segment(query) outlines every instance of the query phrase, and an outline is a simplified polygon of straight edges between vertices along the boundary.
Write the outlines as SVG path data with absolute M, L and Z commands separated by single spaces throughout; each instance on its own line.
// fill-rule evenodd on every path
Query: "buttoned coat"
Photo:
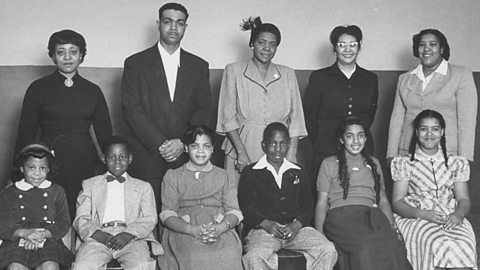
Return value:
M 253 60 L 228 64 L 224 70 L 220 92 L 218 110 L 217 133 L 224 134 L 237 129 L 251 161 L 255 162 L 264 154 L 261 148 L 261 142 L 263 131 L 267 125 L 273 122 L 281 122 L 287 126 L 291 137 L 303 137 L 307 135 L 300 93 L 296 76 L 294 70 L 286 66 L 270 63 L 265 78 L 262 78 Z M 226 138 L 223 145 L 226 154 L 232 158 L 228 162 L 232 162 L 238 156 L 230 140 Z
M 127 175 L 124 185 L 124 194 L 125 222 L 127 226 L 124 232 L 129 233 L 136 237 L 134 241 L 145 240 L 152 242 L 152 251 L 154 255 L 164 254 L 161 246 L 155 239 L 153 235 L 153 230 L 157 222 L 157 218 L 154 194 L 151 185 L 147 182 L 131 177 Z M 95 231 L 100 230 L 106 207 L 106 194 L 108 194 L 108 189 L 107 182 L 104 175 L 99 175 L 83 181 L 82 188 L 77 200 L 77 213 L 73 225 L 82 240 L 85 241 L 92 236 Z
M 262 221 L 266 219 L 272 220 L 282 224 L 287 224 L 291 222 L 295 219 L 299 220 L 304 226 L 308 226 L 313 216 L 314 204 L 312 199 L 309 179 L 304 169 L 289 169 L 282 174 L 282 188 L 279 187 L 272 173 L 267 168 L 259 169 L 253 169 L 256 163 L 248 166 L 243 170 L 239 184 L 238 191 L 238 197 L 241 210 L 244 216 L 244 222 L 251 228 L 257 228 Z
M 390 122 L 388 142 L 387 157 L 393 157 L 399 155 L 407 155 L 409 146 L 413 132 L 413 121 L 420 112 L 426 109 L 434 110 L 442 114 L 446 122 L 446 137 L 447 151 L 452 155 L 458 155 L 463 156 L 470 160 L 473 160 L 474 153 L 476 118 L 477 114 L 477 92 L 471 70 L 465 67 L 448 64 L 447 72 L 445 76 L 438 73 L 434 73 L 432 78 L 425 90 L 422 90 L 422 82 L 417 76 L 410 71 L 401 75 L 398 82 L 394 104 Z
M 347 78 L 338 67 L 336 62 L 333 66 L 313 71 L 310 76 L 308 85 L 305 92 L 304 103 L 305 119 L 310 141 L 312 142 L 315 152 L 331 155 L 335 154 L 337 150 L 337 140 L 335 137 L 335 132 L 339 123 L 348 116 L 358 116 L 369 129 L 373 122 L 377 108 L 378 92 L 378 80 L 375 74 L 357 65 L 355 71 L 350 78 Z M 373 139 L 367 141 L 367 148 L 369 152 L 373 152 Z M 371 136 L 370 130 L 366 130 L 369 134 Z
M 135 158 L 129 168 L 129 173 L 133 176 L 142 179 L 162 179 L 169 166 L 173 168 L 178 167 L 187 159 L 180 160 L 175 164 L 169 164 L 160 156 L 158 148 L 167 140 L 181 137 L 190 125 L 201 124 L 211 125 L 213 108 L 209 79 L 209 70 L 208 63 L 202 59 L 181 49 L 180 54 L 180 59 L 173 102 L 171 100 L 164 68 L 157 43 L 154 46 L 131 56 L 125 60 L 122 82 L 122 103 L 125 120 L 131 132 L 132 153 Z

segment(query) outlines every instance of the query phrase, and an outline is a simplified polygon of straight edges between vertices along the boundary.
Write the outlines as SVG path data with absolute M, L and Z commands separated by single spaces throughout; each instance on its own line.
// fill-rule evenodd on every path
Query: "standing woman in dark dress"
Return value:
M 316 178 L 323 159 L 336 153 L 336 139 L 334 133 L 339 123 L 348 116 L 358 116 L 366 126 L 370 137 L 370 128 L 373 122 L 377 107 L 378 91 L 378 80 L 375 74 L 360 67 L 356 62 L 362 43 L 362 31 L 358 26 L 350 25 L 348 26 L 338 26 L 333 29 L 330 35 L 330 41 L 333 47 L 333 51 L 336 56 L 336 61 L 332 66 L 317 70 L 311 73 L 304 100 L 304 111 L 307 130 L 314 149 L 313 174 Z M 373 143 L 370 139 L 365 146 L 369 154 L 373 154 Z
M 97 141 L 101 145 L 105 139 L 112 135 L 112 129 L 110 117 L 105 98 L 99 87 L 78 74 L 78 67 L 83 61 L 86 54 L 86 43 L 83 36 L 71 30 L 63 30 L 52 34 L 49 40 L 48 47 L 49 55 L 57 67 L 54 73 L 33 82 L 27 90 L 24 98 L 16 146 L 16 153 L 35 138 L 40 127 L 40 139 L 54 150 L 59 173 L 54 181 L 64 188 L 66 192 L 70 216 L 75 217 L 75 202 L 83 180 L 95 175 L 95 165 L 99 163 L 99 157 L 89 129 L 93 126 Z

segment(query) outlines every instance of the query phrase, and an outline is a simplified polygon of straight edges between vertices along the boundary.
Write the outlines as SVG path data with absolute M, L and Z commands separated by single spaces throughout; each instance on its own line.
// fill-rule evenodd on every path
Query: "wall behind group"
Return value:
M 475 72 L 476 83 L 480 86 L 480 60 L 476 48 L 480 41 L 480 0 L 363 0 L 178 0 L 189 9 L 188 27 L 182 45 L 185 49 L 201 56 L 210 63 L 212 88 L 217 95 L 223 67 L 230 62 L 245 60 L 252 56 L 248 45 L 249 33 L 239 31 L 239 24 L 245 17 L 261 15 L 263 21 L 276 24 L 281 29 L 282 39 L 274 61 L 296 69 L 301 91 L 305 88 L 311 70 L 330 65 L 335 61 L 328 38 L 330 32 L 336 25 L 355 24 L 362 28 L 364 35 L 363 45 L 358 61 L 361 66 L 374 71 L 379 77 L 380 86 L 379 107 L 373 127 L 377 147 L 375 152 L 380 158 L 384 158 L 389 119 L 397 77 L 400 73 L 417 65 L 418 61 L 411 53 L 411 36 L 425 28 L 438 28 L 447 36 L 451 49 L 451 62 L 469 67 Z M 158 8 L 167 1 L 153 0 L 87 0 L 77 1 L 55 0 L 0 0 L 0 188 L 8 179 L 12 162 L 13 149 L 23 96 L 27 87 L 32 81 L 53 71 L 51 60 L 47 57 L 47 42 L 51 34 L 62 29 L 73 29 L 84 35 L 87 41 L 87 55 L 80 71 L 87 78 L 100 85 L 106 96 L 111 113 L 115 132 L 125 134 L 126 128 L 121 112 L 119 95 L 123 62 L 126 57 L 154 44 L 158 39 L 156 21 L 158 17 Z M 475 180 L 480 174 L 479 157 L 476 153 L 477 160 L 472 167 L 472 176 Z M 472 195 L 480 192 L 480 181 L 470 181 L 474 184 L 470 191 Z M 480 198 L 473 200 L 480 212 Z
M 179 0 L 188 8 L 190 15 L 183 47 L 201 56 L 210 62 L 211 68 L 223 68 L 227 63 L 242 60 L 249 57 L 248 41 L 249 33 L 239 31 L 239 24 L 243 18 L 260 15 L 264 21 L 276 24 L 281 30 L 282 40 L 274 61 L 288 65 L 295 69 L 312 69 L 331 64 L 334 60 L 328 40 L 329 32 L 337 25 L 352 24 L 360 25 L 364 33 L 364 41 L 359 63 L 366 68 L 374 70 L 408 70 L 417 63 L 411 52 L 411 36 L 424 28 L 438 28 L 446 35 L 452 48 L 452 62 L 470 67 L 474 70 L 480 70 L 480 57 L 474 55 L 473 45 L 480 43 L 480 0 L 363 0 L 209 0 Z M 159 7 L 167 1 L 149 0 L 88 0 L 76 1 L 54 0 L 0 0 L 0 65 L 45 65 L 51 63 L 46 54 L 47 38 L 54 32 L 66 28 L 75 30 L 83 34 L 87 40 L 88 54 L 83 66 L 96 67 L 122 67 L 124 59 L 135 52 L 152 45 L 158 38 L 156 23 Z

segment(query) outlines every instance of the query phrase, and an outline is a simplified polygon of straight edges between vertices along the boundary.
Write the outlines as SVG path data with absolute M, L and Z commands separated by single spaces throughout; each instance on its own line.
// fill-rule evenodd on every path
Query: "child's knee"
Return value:
M 59 264 L 55 262 L 51 261 L 47 261 L 39 265 L 36 269 L 37 270 L 59 270 Z
M 28 269 L 25 265 L 18 263 L 10 263 L 12 264 L 8 265 L 6 269 L 9 270 L 28 270 Z

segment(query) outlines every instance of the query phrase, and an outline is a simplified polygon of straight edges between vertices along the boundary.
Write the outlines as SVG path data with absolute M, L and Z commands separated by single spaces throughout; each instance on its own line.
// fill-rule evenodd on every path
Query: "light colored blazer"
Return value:
M 157 222 L 157 218 L 155 200 L 153 190 L 149 183 L 129 176 L 127 175 L 124 187 L 124 194 L 125 200 L 124 204 L 125 210 L 125 222 L 127 225 L 125 232 L 129 233 L 135 236 L 135 240 L 144 240 L 152 242 L 152 251 L 154 255 L 158 255 L 163 254 L 163 248 L 155 239 L 153 235 L 153 230 Z M 82 240 L 85 241 L 92 236 L 94 232 L 100 230 L 106 206 L 107 183 L 105 179 L 105 175 L 99 175 L 83 181 L 82 186 L 82 190 L 77 199 L 77 210 L 75 219 L 73 225 Z
M 448 153 L 452 155 L 459 155 L 473 161 L 475 138 L 475 131 L 477 111 L 477 92 L 471 70 L 465 67 L 448 64 L 447 74 L 444 76 L 435 72 L 432 78 L 426 89 L 422 92 L 422 82 L 415 74 L 411 74 L 411 71 L 400 75 L 397 86 L 396 95 L 390 121 L 387 155 L 387 157 L 393 157 L 399 155 L 408 155 L 408 150 L 413 131 L 413 121 L 420 112 L 426 109 L 431 109 L 437 111 L 442 114 L 446 122 L 446 140 Z

